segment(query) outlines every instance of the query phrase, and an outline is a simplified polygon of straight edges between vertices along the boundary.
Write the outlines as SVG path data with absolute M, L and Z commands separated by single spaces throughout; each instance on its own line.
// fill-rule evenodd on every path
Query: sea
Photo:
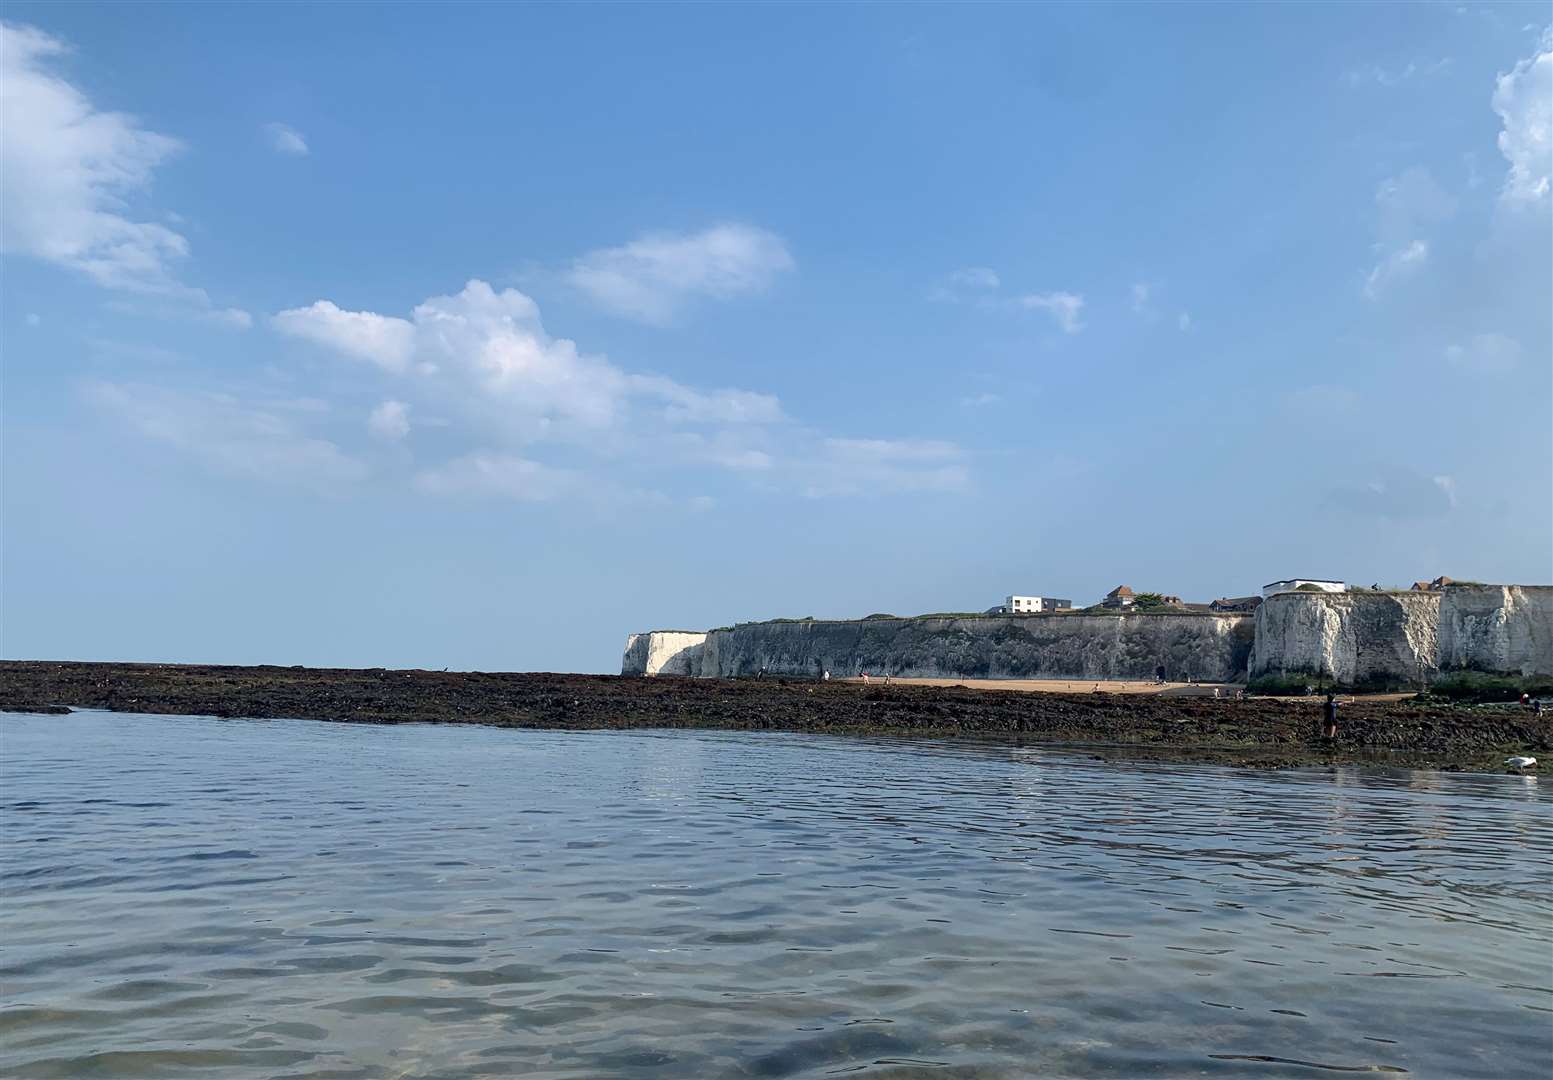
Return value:
M 1349 768 L 1272 771 L 1097 759 L 1071 748 L 754 732 L 550 731 L 75 712 L 0 716 L 0 1075 L 7 1077 L 283 1078 L 1076 1077 L 1318 1077 L 1357 1073 L 1492 1080 L 1553 1074 L 1553 784 L 1536 777 Z

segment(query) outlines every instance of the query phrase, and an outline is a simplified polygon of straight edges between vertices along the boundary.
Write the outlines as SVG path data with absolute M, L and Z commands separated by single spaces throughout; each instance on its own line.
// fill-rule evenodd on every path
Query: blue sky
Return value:
M 1553 578 L 1553 255 L 1549 186 L 1553 47 L 1543 5 L 1036 6 L 179 6 L 7 4 L 3 52 L 4 656 L 613 671 L 627 632 L 768 617 L 983 609 L 1013 590 L 1091 602 L 1119 583 L 1207 600 L 1295 574 L 1398 585 L 1433 576 L 1544 583 Z

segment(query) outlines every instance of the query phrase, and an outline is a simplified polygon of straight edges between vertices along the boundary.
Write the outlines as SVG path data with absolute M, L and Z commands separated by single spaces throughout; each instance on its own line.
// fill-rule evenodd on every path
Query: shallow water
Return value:
M 1345 769 L 1270 774 L 1191 766 L 1107 763 L 1038 749 L 743 733 L 545 732 L 425 726 L 383 727 L 83 713 L 0 718 L 0 1001 L 0 1072 L 7 1076 L 250 1077 L 1137 1076 L 1321 1076 L 1348 1070 L 1454 1078 L 1546 1076 L 1553 1065 L 1553 785 L 1528 778 Z

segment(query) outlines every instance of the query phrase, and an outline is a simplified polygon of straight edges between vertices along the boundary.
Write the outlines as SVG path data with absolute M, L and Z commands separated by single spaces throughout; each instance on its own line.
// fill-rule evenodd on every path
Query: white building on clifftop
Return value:
M 1061 610 L 1071 610 L 1072 604 L 1070 600 L 1047 597 L 1033 596 L 1009 595 L 999 613 L 1006 614 L 1025 614 L 1047 612 Z
M 1264 598 L 1280 593 L 1297 591 L 1312 592 L 1343 593 L 1347 590 L 1346 582 L 1320 579 L 1286 579 L 1264 585 L 1262 592 Z

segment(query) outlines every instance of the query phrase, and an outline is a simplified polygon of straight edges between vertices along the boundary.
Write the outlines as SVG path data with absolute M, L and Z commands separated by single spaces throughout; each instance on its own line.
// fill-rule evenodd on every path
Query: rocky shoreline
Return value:
M 1330 746 L 1317 739 L 1318 702 L 1310 699 L 1174 697 L 1006 692 L 965 686 L 868 686 L 775 678 L 717 680 L 553 674 L 17 661 L 0 662 L 0 711 L 58 712 L 67 708 L 263 719 L 293 718 L 356 723 L 438 723 L 567 729 L 696 728 L 991 739 L 1076 746 L 1104 756 L 1210 761 L 1253 767 L 1355 763 L 1452 770 L 1504 771 L 1504 757 L 1517 752 L 1553 757 L 1553 717 L 1540 719 L 1511 706 L 1467 706 L 1425 701 L 1355 701 L 1342 706 L 1339 738 Z

